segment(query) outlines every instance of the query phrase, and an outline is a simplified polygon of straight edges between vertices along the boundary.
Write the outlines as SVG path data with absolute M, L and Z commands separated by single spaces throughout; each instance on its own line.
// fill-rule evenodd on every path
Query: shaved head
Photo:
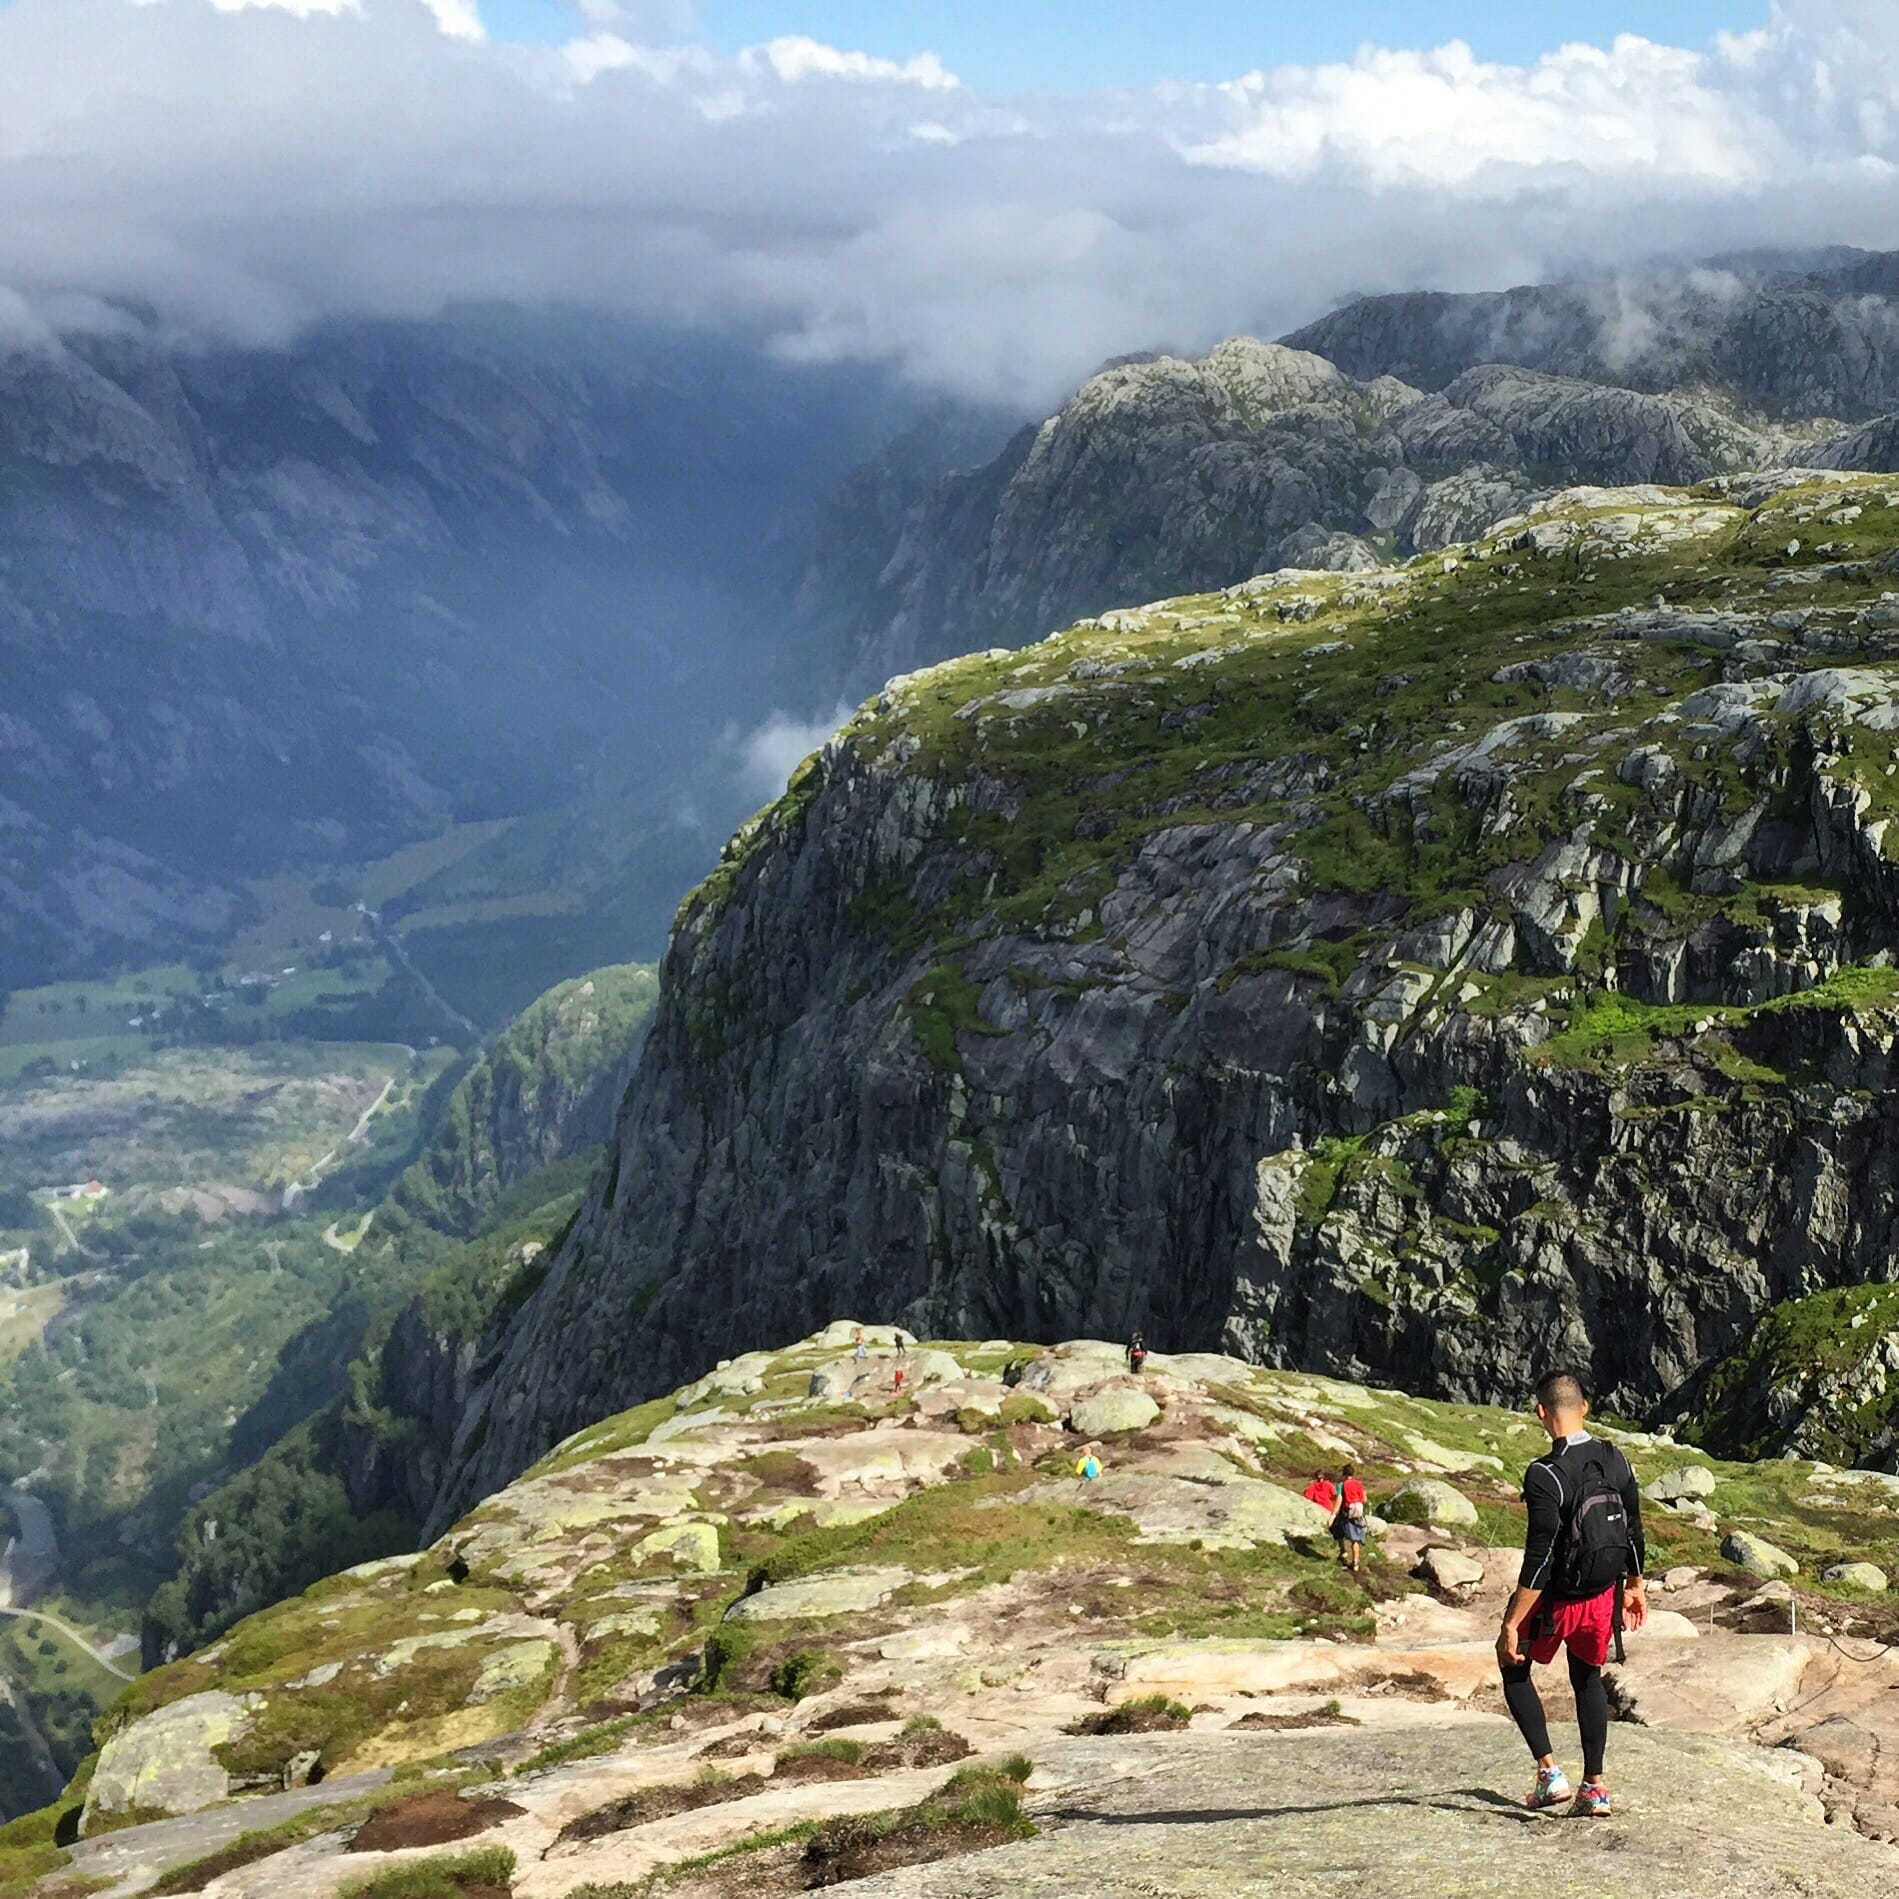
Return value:
M 1535 1389 L 1536 1402 L 1540 1407 L 1553 1413 L 1565 1414 L 1581 1408 L 1585 1401 L 1585 1393 L 1581 1381 L 1575 1373 L 1566 1369 L 1551 1369 L 1540 1378 Z

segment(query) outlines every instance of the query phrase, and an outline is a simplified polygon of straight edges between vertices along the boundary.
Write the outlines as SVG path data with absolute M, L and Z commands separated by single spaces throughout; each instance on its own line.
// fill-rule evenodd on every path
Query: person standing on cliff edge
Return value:
M 1612 1812 L 1605 1771 L 1609 1714 L 1602 1668 L 1623 1629 L 1639 1629 L 1647 1617 L 1639 1485 L 1624 1453 L 1586 1431 L 1588 1403 L 1579 1379 L 1565 1370 L 1547 1372 L 1536 1387 L 1536 1415 L 1551 1440 L 1551 1449 L 1525 1472 L 1523 1491 L 1529 1519 L 1520 1579 L 1506 1608 L 1496 1645 L 1507 1705 L 1536 1761 L 1538 1776 L 1526 1804 L 1535 1811 L 1571 1801 L 1570 1783 L 1554 1757 L 1544 1708 L 1531 1677 L 1531 1662 L 1546 1665 L 1566 1646 L 1583 1752 L 1584 1781 L 1573 1797 L 1576 1813 L 1605 1818 Z

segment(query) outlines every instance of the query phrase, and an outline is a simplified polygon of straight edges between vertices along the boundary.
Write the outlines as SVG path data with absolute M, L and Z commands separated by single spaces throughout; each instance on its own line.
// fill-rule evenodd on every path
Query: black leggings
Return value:
M 1575 1698 L 1587 1780 L 1597 1778 L 1604 1770 L 1609 1720 L 1608 1702 L 1601 1667 L 1580 1662 L 1574 1654 L 1568 1656 L 1569 1677 Z M 1534 1757 L 1540 1760 L 1553 1752 L 1545 1710 L 1531 1676 L 1531 1663 L 1524 1661 L 1502 1669 L 1505 1701 Z

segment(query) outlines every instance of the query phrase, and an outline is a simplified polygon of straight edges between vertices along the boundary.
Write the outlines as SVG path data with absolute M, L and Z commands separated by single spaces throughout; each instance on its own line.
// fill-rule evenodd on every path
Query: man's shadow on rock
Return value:
M 1544 1817 L 1527 1809 L 1521 1802 L 1487 1788 L 1462 1788 L 1423 1794 L 1375 1795 L 1310 1804 L 1269 1807 L 1131 1812 L 1109 1812 L 1066 1806 L 1047 1811 L 1048 1820 L 1106 1826 L 1213 1825 L 1266 1820 L 1309 1818 L 1355 1809 L 1433 1809 L 1454 1813 L 1475 1813 L 1484 1818 L 1503 1818 L 1525 1825 L 1535 1825 Z

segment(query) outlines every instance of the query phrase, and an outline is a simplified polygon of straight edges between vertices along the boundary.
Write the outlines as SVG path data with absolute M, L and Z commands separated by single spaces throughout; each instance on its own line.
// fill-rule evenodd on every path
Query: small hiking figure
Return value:
M 868 1350 L 863 1330 L 861 1327 L 856 1330 L 853 1357 L 861 1367 L 868 1357 Z
M 1092 1482 L 1100 1477 L 1102 1468 L 1101 1464 L 1094 1448 L 1089 1446 L 1075 1465 L 1075 1474 L 1085 1482 Z
M 1148 1354 L 1142 1334 L 1137 1330 L 1132 1336 L 1126 1352 L 1127 1361 L 1130 1372 L 1137 1375 L 1142 1373 Z
M 1571 1801 L 1569 1781 L 1553 1756 L 1545 1711 L 1531 1676 L 1531 1662 L 1548 1665 L 1565 1646 L 1582 1744 L 1584 1780 L 1573 1796 L 1575 1813 L 1605 1818 L 1612 1810 L 1604 1773 L 1609 1717 L 1602 1667 L 1625 1628 L 1639 1630 L 1648 1616 L 1644 1577 L 1645 1546 L 1638 1483 L 1622 1450 L 1595 1438 L 1583 1427 L 1590 1407 L 1576 1374 L 1560 1370 L 1547 1373 L 1536 1386 L 1535 1414 L 1551 1440 L 1551 1450 L 1527 1468 L 1522 1489 L 1528 1513 L 1524 1561 L 1496 1643 L 1507 1705 L 1536 1761 L 1537 1778 L 1526 1804 L 1536 1811 Z
M 1338 1493 L 1330 1478 L 1322 1471 L 1316 1471 L 1311 1482 L 1303 1492 L 1304 1497 L 1325 1511 L 1329 1519 L 1336 1514 L 1339 1503 Z
M 1338 1490 L 1338 1500 L 1331 1527 L 1331 1534 L 1337 1547 L 1338 1558 L 1354 1575 L 1358 1574 L 1366 1532 L 1366 1491 L 1351 1462 L 1343 1464 Z

